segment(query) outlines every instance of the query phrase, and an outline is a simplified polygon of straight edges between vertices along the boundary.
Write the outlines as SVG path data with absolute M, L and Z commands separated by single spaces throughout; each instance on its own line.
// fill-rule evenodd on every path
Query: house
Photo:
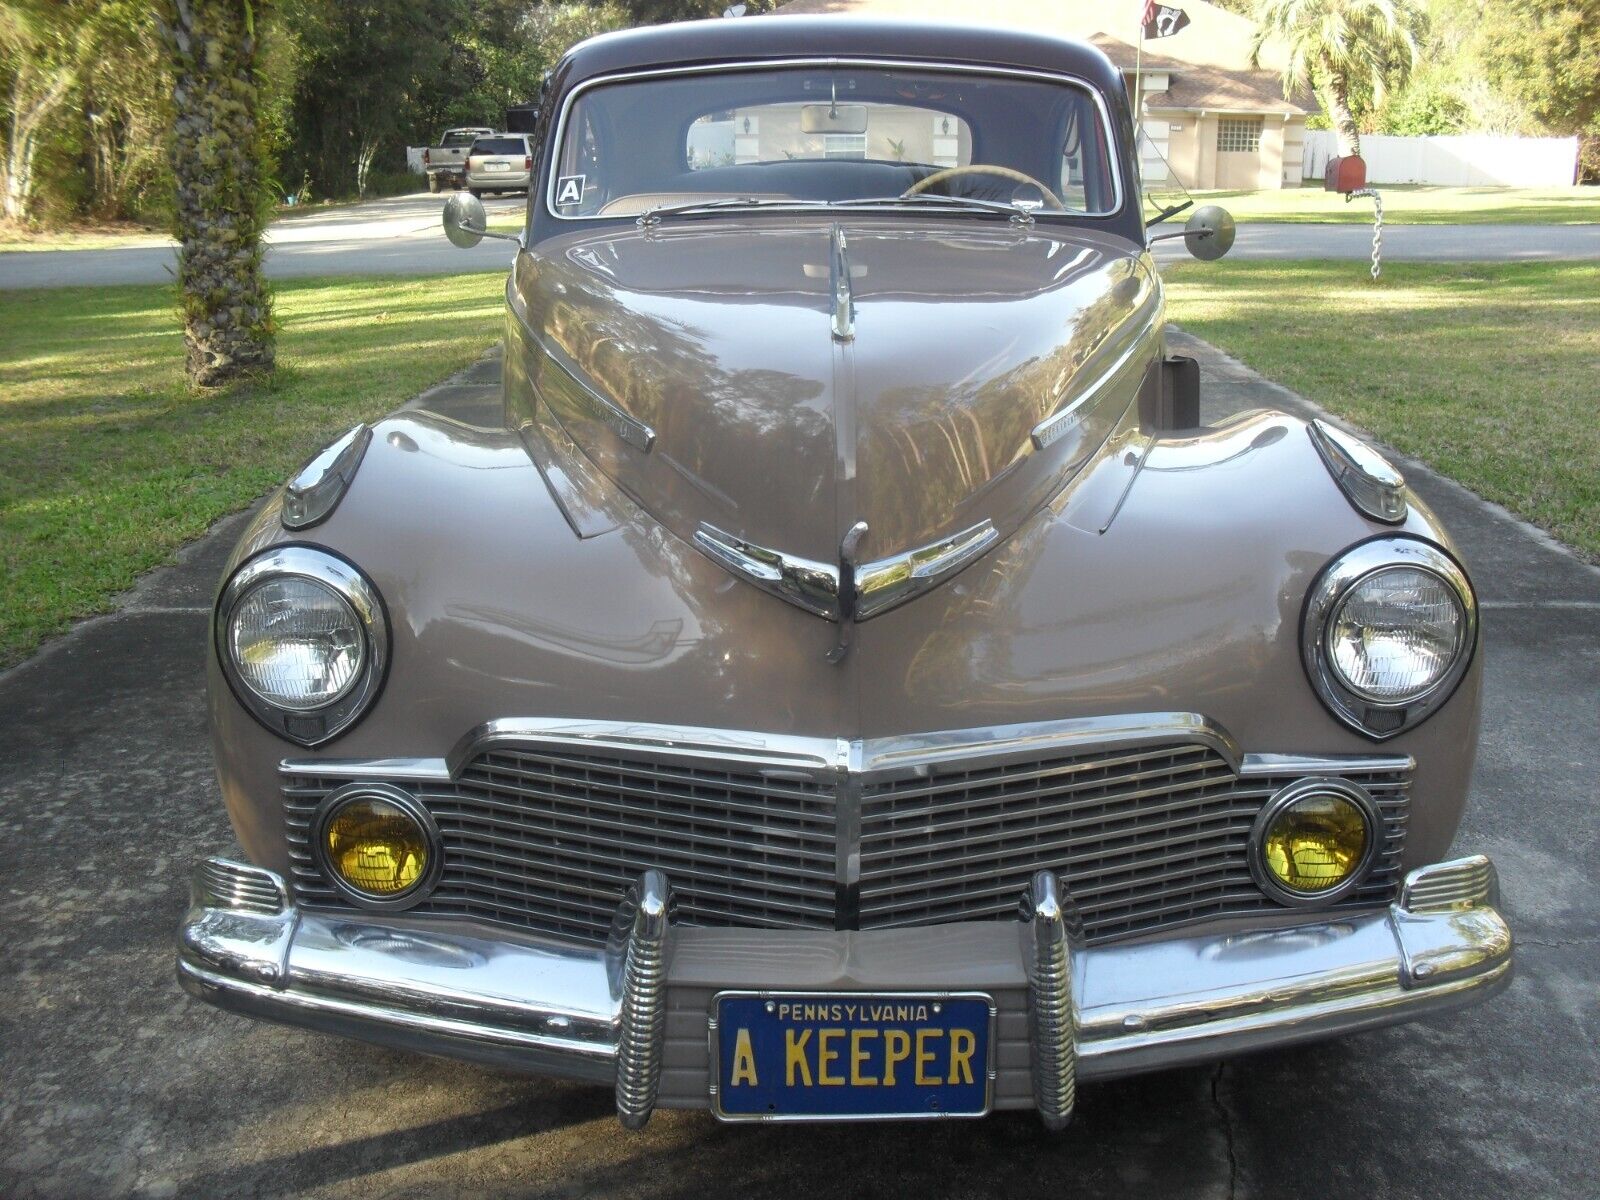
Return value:
M 1284 98 L 1279 71 L 1284 60 L 1281 48 L 1268 44 L 1258 68 L 1249 63 L 1253 25 L 1248 19 L 1201 0 L 1165 0 L 1184 9 L 1191 22 L 1175 35 L 1137 45 L 1144 0 L 1070 0 L 1045 4 L 1011 0 L 791 0 L 775 11 L 785 14 L 840 14 L 1006 24 L 1093 42 L 1122 70 L 1132 100 L 1136 94 L 1142 111 L 1141 168 L 1148 191 L 1157 192 L 1170 179 L 1191 190 L 1299 187 L 1307 109 Z

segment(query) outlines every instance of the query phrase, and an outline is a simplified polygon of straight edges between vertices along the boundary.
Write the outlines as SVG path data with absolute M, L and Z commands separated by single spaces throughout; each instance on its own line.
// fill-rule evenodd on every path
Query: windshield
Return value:
M 1121 206 L 1114 159 L 1100 109 L 1088 88 L 1071 83 L 994 74 L 833 64 L 828 66 L 730 70 L 604 83 L 581 90 L 565 109 L 548 190 L 549 211 L 562 218 L 620 217 L 696 209 L 888 202 L 921 196 L 942 209 L 1014 207 L 1043 216 L 1110 215 Z

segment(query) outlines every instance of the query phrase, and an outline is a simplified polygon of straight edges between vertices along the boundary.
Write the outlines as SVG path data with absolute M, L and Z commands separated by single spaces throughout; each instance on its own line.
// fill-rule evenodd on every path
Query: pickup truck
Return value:
M 464 185 L 467 156 L 475 139 L 494 133 L 490 127 L 459 127 L 446 130 L 440 138 L 440 144 L 424 149 L 423 163 L 430 193 L 438 193 L 446 187 L 459 188 Z

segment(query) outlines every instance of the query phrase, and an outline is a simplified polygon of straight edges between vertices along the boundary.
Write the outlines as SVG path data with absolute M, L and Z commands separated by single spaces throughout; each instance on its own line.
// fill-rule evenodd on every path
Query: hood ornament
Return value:
M 852 341 L 855 335 L 854 318 L 854 304 L 850 269 L 844 232 L 838 225 L 834 225 L 831 232 L 832 248 L 831 260 L 833 309 L 831 328 L 833 339 L 840 342 Z

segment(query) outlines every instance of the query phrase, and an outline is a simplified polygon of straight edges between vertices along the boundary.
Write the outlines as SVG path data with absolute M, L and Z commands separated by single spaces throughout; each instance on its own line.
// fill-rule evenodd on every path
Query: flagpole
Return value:
M 1144 38 L 1144 16 L 1150 9 L 1147 1 L 1139 10 L 1139 25 L 1136 37 L 1136 57 L 1134 103 L 1135 141 L 1136 166 L 1139 170 L 1142 178 L 1142 153 L 1139 148 L 1139 140 L 1143 133 L 1142 110 L 1142 45 Z

